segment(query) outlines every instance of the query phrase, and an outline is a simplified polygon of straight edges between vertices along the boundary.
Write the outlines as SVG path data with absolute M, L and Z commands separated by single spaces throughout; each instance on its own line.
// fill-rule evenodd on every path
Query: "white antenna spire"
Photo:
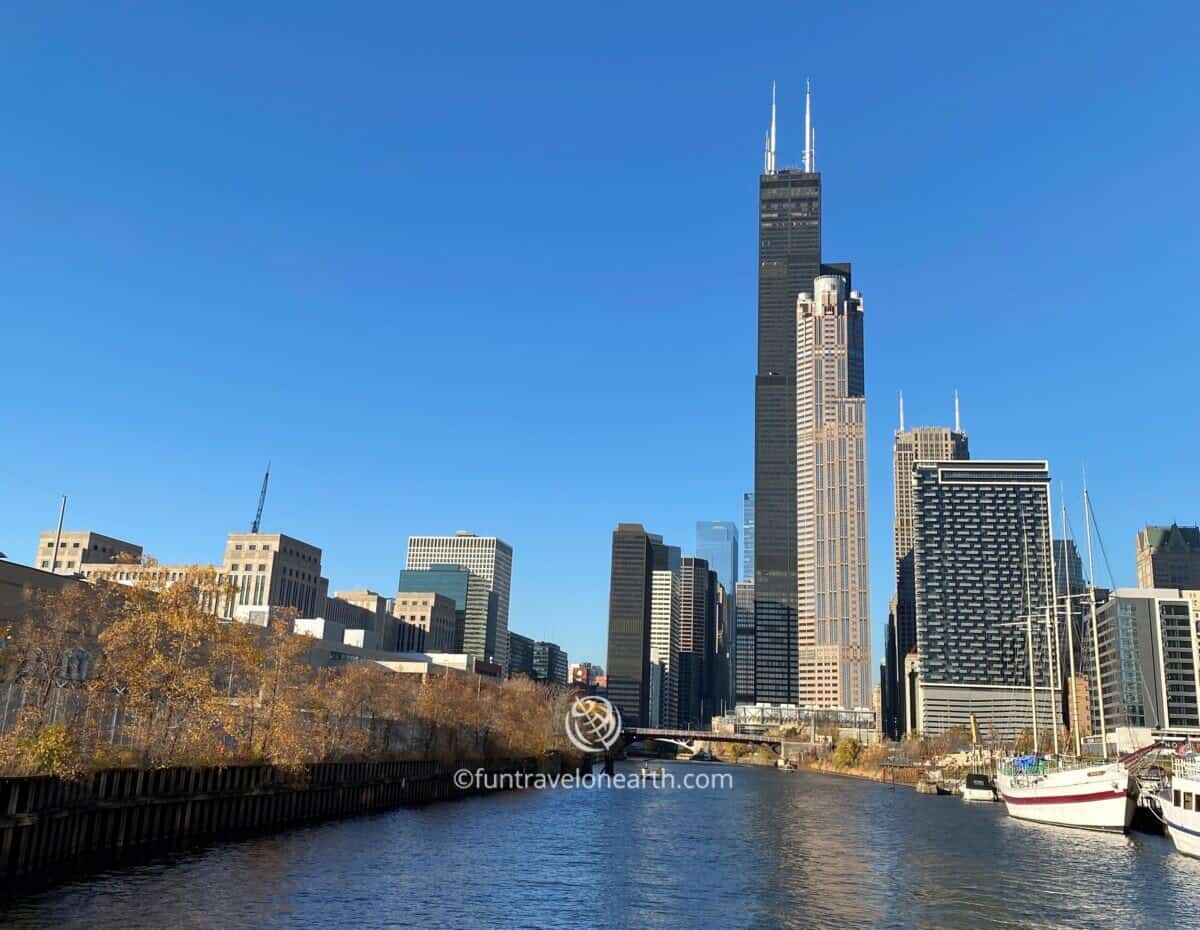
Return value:
M 803 160 L 804 164 L 804 171 L 810 173 L 815 170 L 815 131 L 812 125 L 811 114 L 811 80 L 806 80 L 805 119 L 805 144 Z
M 903 392 L 900 390 L 899 397 L 899 431 L 903 432 L 905 428 L 904 421 L 904 403 Z
M 959 395 L 957 389 L 954 390 L 954 428 L 955 432 L 961 432 L 960 419 L 960 414 Z
M 776 86 L 773 80 L 772 87 L 771 120 L 766 139 L 764 158 L 764 174 L 776 174 Z

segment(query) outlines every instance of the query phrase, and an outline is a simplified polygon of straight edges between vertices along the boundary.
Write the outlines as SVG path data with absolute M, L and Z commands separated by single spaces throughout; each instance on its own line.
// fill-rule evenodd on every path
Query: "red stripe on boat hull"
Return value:
M 1023 798 L 1001 793 L 1005 801 L 1014 804 L 1055 804 L 1078 803 L 1107 800 L 1127 797 L 1127 791 L 1108 791 L 1088 794 L 1076 795 L 1048 796 Z

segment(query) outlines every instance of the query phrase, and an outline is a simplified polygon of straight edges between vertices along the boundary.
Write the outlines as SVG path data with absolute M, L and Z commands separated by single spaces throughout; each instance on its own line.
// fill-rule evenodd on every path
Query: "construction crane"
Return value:
M 256 514 L 252 526 L 251 533 L 257 534 L 260 530 L 260 526 L 270 474 L 270 461 L 267 466 L 262 485 Z

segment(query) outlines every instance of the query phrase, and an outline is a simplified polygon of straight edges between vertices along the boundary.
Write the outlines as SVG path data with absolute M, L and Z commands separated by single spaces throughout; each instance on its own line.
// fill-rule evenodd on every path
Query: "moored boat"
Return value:
M 992 778 L 983 773 L 972 772 L 967 774 L 961 785 L 961 796 L 964 801 L 977 802 L 995 802 L 997 798 L 994 784 Z
M 1173 771 L 1170 785 L 1159 792 L 1158 797 L 1166 831 L 1178 851 L 1187 855 L 1200 858 L 1200 755 L 1194 754 L 1174 760 Z
M 1110 832 L 1127 832 L 1137 804 L 1132 775 L 1122 762 L 1063 762 L 1027 755 L 1007 761 L 997 769 L 995 783 L 1010 816 L 1027 821 Z

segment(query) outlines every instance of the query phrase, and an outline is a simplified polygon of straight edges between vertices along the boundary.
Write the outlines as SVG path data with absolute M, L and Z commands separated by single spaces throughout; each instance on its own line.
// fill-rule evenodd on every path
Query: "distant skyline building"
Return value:
M 1121 726 L 1147 727 L 1172 730 L 1200 728 L 1200 591 L 1182 591 L 1178 589 L 1116 589 L 1098 609 L 1097 624 L 1106 731 Z M 1099 732 L 1099 709 L 1094 686 L 1094 648 L 1084 649 L 1083 677 L 1090 683 L 1089 703 L 1091 732 Z
M 612 533 L 607 656 L 607 695 L 620 713 L 625 726 L 647 726 L 650 720 L 650 644 L 654 557 L 653 545 L 663 545 L 661 536 L 648 534 L 640 523 L 620 523 Z
M 738 554 L 738 534 L 736 524 L 728 521 L 697 521 L 696 526 L 696 555 L 706 560 L 712 570 L 717 573 L 718 579 L 727 590 L 732 592 L 738 580 L 739 563 Z
M 1055 539 L 1053 543 L 1055 560 L 1055 587 L 1058 594 L 1080 594 L 1088 591 L 1088 580 L 1084 572 L 1083 563 L 1074 539 Z
M 494 660 L 505 669 L 508 664 L 508 628 L 513 550 L 509 544 L 494 536 L 486 537 L 460 530 L 452 536 L 409 536 L 405 568 L 413 570 L 427 569 L 435 564 L 458 564 L 486 580 L 496 596 L 495 630 L 492 636 L 486 638 L 486 647 L 495 650 L 492 654 L 480 657 Z
M 603 667 L 586 661 L 577 663 L 572 663 L 569 667 L 569 680 L 572 685 L 577 685 L 586 688 L 596 687 L 599 678 L 605 676 Z
M 735 594 L 736 602 L 735 673 L 735 704 L 755 704 L 754 671 L 754 585 L 752 581 L 742 581 L 737 584 Z
M 899 426 L 894 435 L 893 453 L 894 519 L 893 524 L 895 592 L 889 615 L 884 657 L 887 685 L 882 691 L 886 734 L 895 739 L 903 735 L 906 715 L 901 711 L 907 699 L 904 673 L 904 658 L 917 644 L 915 585 L 913 571 L 914 526 L 915 522 L 913 468 L 917 462 L 938 462 L 970 459 L 968 437 L 961 428 L 957 395 L 955 395 L 955 427 L 906 427 L 902 393 L 899 402 Z
M 862 297 L 849 287 L 849 271 L 818 276 L 813 295 L 801 294 L 797 302 L 797 519 L 799 703 L 803 706 L 861 708 L 870 706 L 872 669 L 870 630 L 868 529 L 866 489 L 865 388 Z
M 755 567 L 755 534 L 754 493 L 743 493 L 743 533 L 742 537 L 743 557 L 742 579 L 752 583 L 754 579 Z
M 509 663 L 507 669 L 509 676 L 521 675 L 531 679 L 535 678 L 534 671 L 534 641 L 530 638 L 509 630 Z
M 457 563 L 435 563 L 424 569 L 407 568 L 399 573 L 394 611 L 400 613 L 406 593 L 437 592 L 455 600 L 455 651 L 471 654 L 476 658 L 487 661 L 496 661 L 497 639 L 500 635 L 497 619 L 498 599 L 486 578 Z M 504 652 L 507 656 L 509 635 L 505 629 Z
M 539 681 L 562 686 L 567 685 L 569 663 L 567 653 L 556 643 L 544 641 L 536 641 L 533 645 L 532 656 L 533 678 Z
M 1193 526 L 1182 526 L 1173 523 L 1170 527 L 1148 525 L 1138 532 L 1136 539 L 1136 561 L 1138 585 L 1144 589 L 1165 589 L 1172 588 L 1186 590 L 1200 589 L 1200 528 Z
M 911 680 L 905 685 L 913 724 L 922 734 L 935 735 L 957 726 L 968 726 L 974 714 L 984 740 L 1013 740 L 1035 723 L 1029 692 L 1031 665 L 1037 690 L 1036 723 L 1039 731 L 1061 721 L 1061 692 L 1058 671 L 1052 672 L 1054 599 L 1050 519 L 1050 476 L 1045 461 L 966 460 L 914 464 L 914 570 L 917 617 L 917 652 L 904 658 L 914 663 L 917 679 L 914 694 Z
M 674 727 L 678 722 L 680 630 L 681 622 L 681 556 L 679 547 L 653 545 L 650 661 L 663 668 L 658 719 L 663 726 Z
M 705 559 L 685 555 L 681 561 L 681 581 L 680 614 L 681 619 L 679 697 L 678 718 L 681 725 L 695 727 L 706 723 L 713 716 L 716 667 L 715 659 L 717 624 L 717 576 Z

